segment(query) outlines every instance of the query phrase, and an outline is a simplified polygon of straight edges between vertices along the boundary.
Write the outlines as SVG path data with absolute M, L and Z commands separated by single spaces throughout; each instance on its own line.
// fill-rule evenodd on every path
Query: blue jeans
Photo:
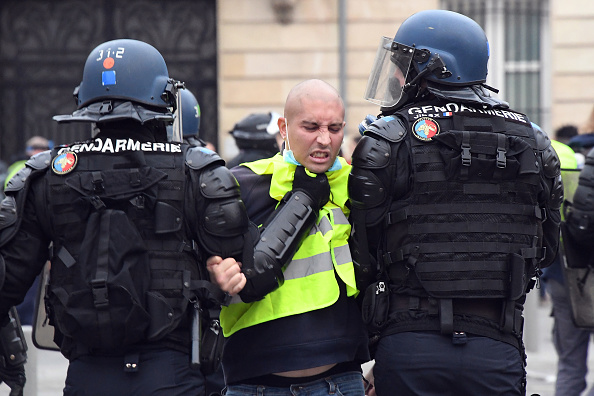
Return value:
M 272 387 L 256 385 L 232 385 L 227 387 L 226 392 L 222 393 L 226 396 L 296 396 L 300 395 L 307 396 L 323 396 L 327 395 L 346 396 L 360 396 L 364 395 L 364 383 L 361 373 L 357 372 L 348 372 L 343 374 L 333 375 L 326 378 L 302 384 L 292 385 L 287 388 Z
M 574 325 L 569 298 L 564 285 L 550 278 L 546 284 L 546 289 L 551 297 L 554 321 L 553 330 L 553 342 L 558 355 L 557 376 L 555 387 L 555 395 L 566 396 L 579 396 L 587 387 L 586 377 L 588 370 L 588 349 L 591 336 L 591 332 L 587 329 L 579 328 Z M 588 396 L 594 395 L 594 387 L 588 392 Z
M 478 395 L 517 396 L 523 395 L 522 382 L 524 371 L 521 352 L 512 345 L 485 337 L 467 334 L 467 343 L 460 345 L 452 344 L 452 336 L 446 336 L 436 332 L 404 332 L 383 337 L 379 340 L 373 371 L 377 396 L 389 396 L 393 395 L 404 396 L 474 396 Z

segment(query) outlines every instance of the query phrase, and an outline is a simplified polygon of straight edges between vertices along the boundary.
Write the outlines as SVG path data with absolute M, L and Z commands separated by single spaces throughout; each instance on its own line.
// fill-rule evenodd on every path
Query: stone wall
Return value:
M 252 112 L 276 111 L 282 113 L 285 98 L 292 85 L 309 78 L 320 78 L 335 86 L 346 98 L 347 141 L 357 133 L 357 125 L 367 113 L 377 114 L 378 108 L 363 99 L 367 79 L 381 35 L 393 37 L 402 21 L 414 12 L 439 7 L 439 0 L 396 1 L 388 0 L 218 0 L 219 94 L 219 151 L 224 158 L 229 158 L 237 152 L 233 140 L 228 132 L 239 119 Z M 594 104 L 594 2 L 590 0 L 549 0 L 551 30 L 550 45 L 545 51 L 551 59 L 551 81 L 550 88 L 551 124 L 554 129 L 566 123 L 583 124 L 590 113 Z M 273 5 L 278 2 L 292 4 L 291 22 L 282 24 L 274 13 Z M 339 7 L 342 3 L 346 11 L 346 26 L 342 44 L 339 30 Z M 345 65 L 346 84 L 341 84 L 341 64 Z M 342 64 L 339 50 L 341 44 L 347 50 Z

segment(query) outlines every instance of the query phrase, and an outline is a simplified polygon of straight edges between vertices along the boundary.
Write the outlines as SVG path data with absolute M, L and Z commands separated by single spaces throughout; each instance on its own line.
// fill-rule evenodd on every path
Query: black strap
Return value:
M 504 303 L 503 314 L 502 321 L 503 319 L 502 327 L 502 331 L 506 333 L 510 333 L 514 330 L 515 316 L 515 305 L 514 301 L 509 300 Z
M 110 322 L 110 316 L 108 308 L 109 304 L 109 299 L 107 285 L 109 266 L 109 250 L 111 210 L 107 208 L 104 212 L 95 214 L 101 216 L 100 227 L 100 236 L 97 253 L 97 268 L 95 273 L 95 277 L 91 282 L 94 304 L 97 310 L 98 327 L 105 328 Z M 101 335 L 103 345 L 110 345 L 112 341 L 108 337 L 108 332 L 102 332 Z
M 487 233 L 510 234 L 536 235 L 538 231 L 538 226 L 534 224 L 498 223 L 472 222 L 465 222 L 463 223 L 436 223 L 414 224 L 409 225 L 409 233 L 414 234 L 454 233 Z
M 211 301 L 216 303 L 220 305 L 227 305 L 229 302 L 229 295 L 220 289 L 208 280 L 192 280 L 191 283 L 190 289 L 200 301 Z
M 453 304 L 452 299 L 438 299 L 439 308 L 440 328 L 442 334 L 449 335 L 453 334 Z
M 538 219 L 542 220 L 543 216 L 542 210 L 538 206 L 510 204 L 499 204 L 495 205 L 491 203 L 466 203 L 462 204 L 452 203 L 447 204 L 423 205 L 410 205 L 402 209 L 391 211 L 386 215 L 386 225 L 394 224 L 406 220 L 408 216 L 423 215 L 439 215 L 455 213 L 476 214 L 505 214 L 527 216 L 534 216 Z
M 104 182 L 102 175 L 100 171 L 95 171 L 93 172 L 92 173 L 92 178 L 93 190 L 95 194 L 101 194 L 104 190 L 105 189 Z
M 470 135 L 470 131 L 463 131 L 463 137 L 461 147 L 462 151 L 461 158 L 463 168 L 462 169 L 462 177 L 465 178 L 468 176 L 468 169 L 471 165 L 471 156 Z

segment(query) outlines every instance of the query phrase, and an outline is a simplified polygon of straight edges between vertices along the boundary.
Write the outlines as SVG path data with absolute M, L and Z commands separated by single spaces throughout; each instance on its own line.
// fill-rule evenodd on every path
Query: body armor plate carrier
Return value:
M 50 201 L 51 225 L 61 240 L 54 242 L 48 295 L 50 314 L 61 334 L 83 344 L 91 350 L 115 351 L 138 342 L 161 340 L 173 331 L 187 316 L 188 301 L 195 296 L 202 279 L 208 279 L 198 263 L 205 261 L 185 226 L 184 211 L 184 198 L 188 168 L 184 166 L 185 148 L 184 155 L 167 153 L 141 153 L 134 159 L 125 156 L 91 155 L 79 157 L 76 172 L 66 175 L 58 175 L 50 171 L 48 196 Z M 195 206 L 206 205 L 196 198 Z
M 507 120 L 502 117 L 492 117 L 474 113 L 455 113 L 450 117 L 434 119 L 442 131 L 428 141 L 415 138 L 411 133 L 406 141 L 410 146 L 413 183 L 411 192 L 405 198 L 393 202 L 386 216 L 384 249 L 378 254 L 382 267 L 388 269 L 392 283 L 396 285 L 411 281 L 411 274 L 429 296 L 438 299 L 443 333 L 452 333 L 452 299 L 501 299 L 507 302 L 501 326 L 509 332 L 521 331 L 514 322 L 513 302 L 524 296 L 531 286 L 529 281 L 538 272 L 538 263 L 543 256 L 541 222 L 545 219 L 537 201 L 540 190 L 540 164 L 536 154 L 536 144 L 533 131 L 529 123 Z M 415 120 L 403 112 L 398 116 L 408 120 L 408 129 Z

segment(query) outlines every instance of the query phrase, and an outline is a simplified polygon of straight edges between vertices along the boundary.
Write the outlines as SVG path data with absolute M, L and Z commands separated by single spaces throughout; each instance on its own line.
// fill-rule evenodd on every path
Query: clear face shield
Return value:
M 374 64 L 370 74 L 365 94 L 365 99 L 382 107 L 391 107 L 398 103 L 402 95 L 404 86 L 407 80 L 407 76 L 415 52 L 414 48 L 403 45 L 395 42 L 390 38 L 386 37 L 382 37 L 376 56 Z

